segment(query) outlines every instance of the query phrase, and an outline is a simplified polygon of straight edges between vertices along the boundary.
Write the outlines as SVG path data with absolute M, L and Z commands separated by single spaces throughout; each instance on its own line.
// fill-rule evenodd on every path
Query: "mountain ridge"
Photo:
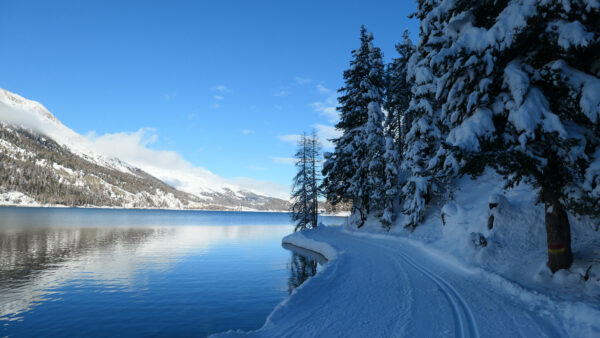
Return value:
M 219 181 L 209 187 L 205 185 L 215 176 L 197 177 L 199 189 L 194 193 L 179 190 L 144 170 L 114 157 L 108 157 L 92 150 L 89 140 L 65 126 L 39 102 L 29 100 L 4 89 L 0 89 L 0 170 L 0 205 L 53 205 L 103 207 L 224 210 L 287 210 L 289 201 L 238 189 L 232 185 L 224 185 Z

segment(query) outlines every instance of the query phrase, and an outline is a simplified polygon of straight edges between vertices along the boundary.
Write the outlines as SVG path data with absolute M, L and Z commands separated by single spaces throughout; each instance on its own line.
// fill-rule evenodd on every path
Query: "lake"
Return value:
M 281 238 L 294 230 L 288 213 L 149 210 L 39 208 L 0 207 L 0 336 L 203 336 L 232 329 L 252 330 L 261 327 L 269 313 L 296 287 L 319 270 L 317 262 L 309 257 L 300 256 L 281 247 Z M 319 221 L 325 224 L 343 224 L 345 217 L 323 217 Z

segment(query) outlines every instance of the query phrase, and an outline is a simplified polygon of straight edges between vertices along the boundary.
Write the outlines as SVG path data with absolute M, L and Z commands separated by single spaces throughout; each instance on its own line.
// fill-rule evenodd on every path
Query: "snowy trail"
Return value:
M 322 253 L 330 260 L 319 274 L 307 281 L 273 311 L 262 328 L 251 333 L 229 332 L 223 335 L 277 336 L 366 337 L 486 337 L 495 336 L 518 337 L 545 337 L 568 336 L 559 319 L 554 317 L 552 310 L 537 302 L 525 302 L 496 283 L 484 271 L 465 268 L 433 253 L 407 239 L 389 236 L 358 233 L 353 233 L 334 227 L 324 227 L 316 230 L 293 234 L 285 238 L 284 242 Z
M 386 236 L 378 236 L 379 238 L 366 238 L 358 234 L 345 233 L 341 239 L 351 245 L 352 241 L 361 242 L 361 248 L 370 247 L 374 250 L 368 254 L 379 255 L 383 260 L 378 264 L 386 264 L 385 258 L 392 260 L 396 257 L 400 257 L 400 262 L 396 259 L 395 269 L 403 269 L 408 277 L 415 298 L 410 315 L 409 325 L 406 332 L 408 336 L 437 336 L 470 337 L 491 336 L 532 337 L 565 335 L 560 328 L 554 328 L 550 323 L 549 318 L 542 318 L 534 312 L 496 287 L 472 272 L 460 268 L 449 262 L 441 260 L 405 239 Z

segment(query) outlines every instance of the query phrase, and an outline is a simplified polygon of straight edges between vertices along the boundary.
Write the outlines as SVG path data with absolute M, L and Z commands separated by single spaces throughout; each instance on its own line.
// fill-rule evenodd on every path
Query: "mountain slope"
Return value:
M 0 89 L 0 204 L 31 204 L 81 206 L 95 206 L 141 208 L 172 208 L 254 210 L 287 210 L 288 201 L 244 191 L 235 191 L 229 186 L 207 187 L 201 186 L 197 194 L 179 191 L 144 171 L 115 158 L 110 158 L 92 151 L 89 140 L 65 126 L 41 104 Z

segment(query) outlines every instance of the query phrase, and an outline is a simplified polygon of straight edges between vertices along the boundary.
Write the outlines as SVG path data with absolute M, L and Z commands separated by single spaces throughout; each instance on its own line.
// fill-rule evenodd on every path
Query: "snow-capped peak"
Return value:
M 64 125 L 49 111 L 39 102 L 27 99 L 17 94 L 8 91 L 4 89 L 0 89 L 0 123 L 4 123 L 11 126 L 22 128 L 47 136 L 62 145 L 66 147 L 74 153 L 98 165 L 128 173 L 133 173 L 131 166 L 118 159 L 105 156 L 96 152 L 92 151 L 89 140 Z

